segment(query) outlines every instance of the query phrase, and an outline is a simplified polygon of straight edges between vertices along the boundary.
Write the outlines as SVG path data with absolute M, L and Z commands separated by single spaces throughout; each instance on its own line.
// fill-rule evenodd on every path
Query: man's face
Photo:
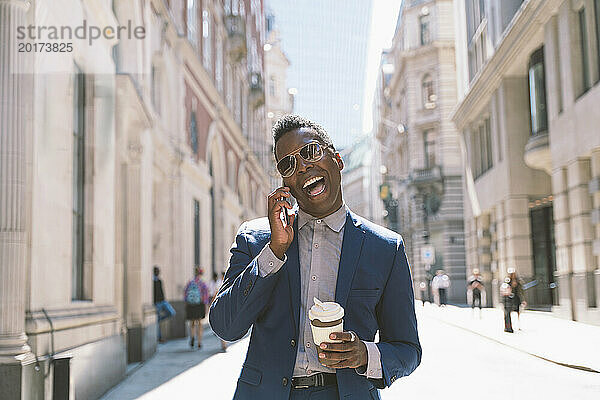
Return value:
M 277 142 L 275 148 L 276 157 L 278 161 L 284 156 L 296 151 L 309 142 L 316 140 L 321 144 L 324 150 L 324 156 L 318 161 L 313 163 L 305 161 L 300 155 L 296 153 L 296 168 L 293 174 L 287 178 L 283 178 L 284 185 L 290 187 L 292 194 L 296 199 L 300 208 L 314 217 L 324 217 L 338 210 L 343 205 L 341 186 L 341 171 L 343 163 L 338 153 L 333 153 L 332 149 L 325 149 L 325 146 L 311 128 L 301 128 L 285 133 Z M 304 185 L 313 178 L 320 178 L 311 185 Z

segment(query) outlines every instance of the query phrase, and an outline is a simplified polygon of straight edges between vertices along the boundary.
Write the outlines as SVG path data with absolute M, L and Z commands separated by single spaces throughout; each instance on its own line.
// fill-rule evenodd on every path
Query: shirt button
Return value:
M 310 277 L 312 278 L 311 279 L 314 281 L 318 278 L 314 275 Z
M 307 370 L 307 374 L 310 374 L 308 375 L 312 374 L 313 371 L 309 369 Z
M 315 243 L 314 247 L 317 248 L 319 247 L 319 244 L 317 243 Z
M 269 262 L 269 266 L 273 266 L 275 264 L 272 262 L 273 261 Z
M 288 382 L 288 380 L 285 376 L 282 380 L 282 384 L 283 386 L 287 386 Z
M 318 219 L 316 220 L 317 224 L 319 224 L 323 221 L 320 219 Z
M 291 347 L 295 347 L 296 343 L 296 342 L 293 338 L 290 343 L 291 345 Z
M 307 348 L 310 348 L 311 345 L 310 342 L 307 342 L 306 345 Z

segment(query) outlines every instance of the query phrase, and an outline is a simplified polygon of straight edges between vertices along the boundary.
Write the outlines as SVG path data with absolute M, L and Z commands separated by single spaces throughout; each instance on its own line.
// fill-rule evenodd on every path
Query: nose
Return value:
M 295 155 L 297 166 L 297 172 L 300 173 L 304 173 L 310 168 L 312 168 L 312 163 L 309 162 L 304 160 L 300 155 L 301 154 L 297 154 Z

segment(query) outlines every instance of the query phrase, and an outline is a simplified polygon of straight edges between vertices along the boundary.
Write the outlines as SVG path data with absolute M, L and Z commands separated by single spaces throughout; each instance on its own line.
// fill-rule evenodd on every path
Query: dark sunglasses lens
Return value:
M 305 160 L 310 162 L 314 162 L 320 160 L 323 154 L 322 148 L 319 144 L 315 142 L 316 143 L 310 143 L 304 146 L 300 151 L 300 156 Z
M 289 155 L 281 159 L 277 164 L 277 168 L 280 173 L 283 177 L 288 177 L 292 175 L 294 171 L 295 167 L 295 158 L 293 155 Z

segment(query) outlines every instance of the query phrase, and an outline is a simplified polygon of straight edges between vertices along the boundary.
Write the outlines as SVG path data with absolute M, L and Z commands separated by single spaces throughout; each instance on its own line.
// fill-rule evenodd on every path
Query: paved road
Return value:
M 386 400 L 410 398 L 435 399 L 439 398 L 450 399 L 479 398 L 504 400 L 508 398 L 541 399 L 547 400 L 558 399 L 596 400 L 600 398 L 600 375 L 559 366 L 525 354 L 466 331 L 425 316 L 419 316 L 419 328 L 424 354 L 421 366 L 411 376 L 400 379 L 391 387 L 381 392 L 382 398 Z M 246 350 L 248 338 L 230 346 L 226 353 L 219 352 L 220 346 L 218 341 L 213 335 L 207 335 L 203 350 L 190 351 L 185 340 L 173 341 L 162 346 L 156 356 L 105 396 L 102 400 L 113 400 L 142 399 L 146 400 L 188 398 L 192 397 L 228 400 L 232 397 Z
M 429 317 L 420 317 L 419 322 L 419 331 L 423 349 L 422 363 L 414 373 L 397 381 L 388 389 L 381 391 L 382 400 L 409 398 L 436 399 L 479 399 L 494 400 L 519 399 L 544 400 L 557 399 L 600 400 L 600 374 L 571 369 L 554 364 L 523 353 L 480 336 L 438 321 Z

